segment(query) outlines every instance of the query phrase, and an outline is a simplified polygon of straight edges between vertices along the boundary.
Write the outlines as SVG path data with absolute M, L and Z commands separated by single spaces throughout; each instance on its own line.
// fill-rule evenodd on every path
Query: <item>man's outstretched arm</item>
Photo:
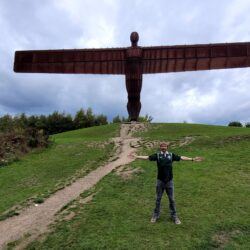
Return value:
M 184 161 L 193 161 L 198 162 L 203 161 L 203 158 L 201 157 L 196 157 L 192 158 L 184 156 L 180 156 L 180 159 Z M 149 158 L 149 156 L 139 156 L 134 153 L 133 153 L 129 155 L 131 158 L 136 159 L 148 160 Z
M 134 155 L 135 159 L 137 159 L 148 160 L 149 158 L 149 156 L 142 156 Z
M 133 159 L 137 159 L 148 160 L 149 158 L 149 156 L 138 156 L 137 154 L 133 153 L 129 154 L 128 156 Z
M 199 162 L 203 160 L 203 158 L 201 157 L 196 157 L 192 158 L 184 156 L 181 156 L 181 160 L 186 161 L 192 161 Z

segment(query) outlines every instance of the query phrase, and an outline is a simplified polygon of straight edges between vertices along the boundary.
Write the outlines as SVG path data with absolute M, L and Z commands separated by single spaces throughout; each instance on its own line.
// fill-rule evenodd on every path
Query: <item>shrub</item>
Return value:
M 144 116 L 139 116 L 138 118 L 138 122 L 148 122 L 150 123 L 153 119 L 153 117 L 152 117 L 147 114 Z M 130 120 L 128 116 L 128 118 L 122 117 L 121 119 L 119 115 L 115 116 L 113 119 L 113 123 L 129 122 Z
M 150 123 L 153 119 L 153 117 L 152 117 L 147 114 L 146 115 L 145 117 L 141 116 L 139 117 L 138 121 L 141 122 L 146 122 Z
M 8 132 L 2 133 L 0 133 L 0 166 L 5 165 L 9 163 L 17 160 L 24 154 L 28 152 L 33 148 L 40 147 L 40 148 L 49 146 L 49 137 L 45 134 L 43 130 L 39 130 L 35 128 L 31 128 L 23 129 L 19 128 Z
M 129 118 L 122 117 L 121 121 L 124 122 L 129 122 Z

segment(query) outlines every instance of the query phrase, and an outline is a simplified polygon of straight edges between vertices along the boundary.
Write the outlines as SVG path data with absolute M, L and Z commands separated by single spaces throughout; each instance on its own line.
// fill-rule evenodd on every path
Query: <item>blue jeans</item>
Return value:
M 173 218 L 176 218 L 177 216 L 175 203 L 174 198 L 174 185 L 173 180 L 171 180 L 166 183 L 158 179 L 157 178 L 156 191 L 156 203 L 153 215 L 154 216 L 158 218 L 160 215 L 160 209 L 162 196 L 165 190 L 168 197 L 169 201 L 170 216 Z

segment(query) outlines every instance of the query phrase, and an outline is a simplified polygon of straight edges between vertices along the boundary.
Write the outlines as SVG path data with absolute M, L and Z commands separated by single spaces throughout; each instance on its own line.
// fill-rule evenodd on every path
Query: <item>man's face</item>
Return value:
M 168 147 L 166 144 L 162 144 L 164 145 L 160 145 L 160 149 L 162 152 L 166 152 Z

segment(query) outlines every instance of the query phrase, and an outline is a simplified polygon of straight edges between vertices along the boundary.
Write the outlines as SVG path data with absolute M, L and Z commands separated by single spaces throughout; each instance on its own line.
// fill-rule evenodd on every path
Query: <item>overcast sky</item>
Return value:
M 92 107 L 94 113 L 101 113 L 106 114 L 110 120 L 116 115 L 127 116 L 127 96 L 124 76 L 106 75 L 18 74 L 13 72 L 14 50 L 59 49 L 116 47 L 130 46 L 129 36 L 132 31 L 137 31 L 140 36 L 139 45 L 144 46 L 236 42 L 243 42 L 250 41 L 250 0 L 244 0 L 146 0 L 42 0 L 0 0 L 0 115 L 8 113 L 14 115 L 24 112 L 28 114 L 49 114 L 56 110 L 73 114 L 81 108 Z M 186 122 L 227 125 L 229 121 L 236 120 L 243 122 L 250 122 L 250 68 L 144 75 L 141 96 L 142 109 L 141 115 L 149 114 L 154 118 L 154 122 Z

